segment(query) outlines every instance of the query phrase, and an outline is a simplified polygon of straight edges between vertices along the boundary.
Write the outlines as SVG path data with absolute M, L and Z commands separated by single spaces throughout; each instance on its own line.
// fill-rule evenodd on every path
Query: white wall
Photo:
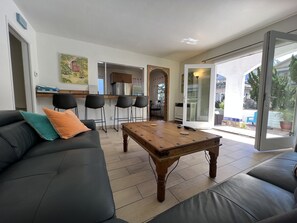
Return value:
M 226 78 L 225 98 L 224 107 L 224 117 L 235 118 L 242 119 L 243 106 L 244 92 L 244 87 L 245 75 L 255 68 L 260 65 L 261 61 L 262 53 L 256 54 L 223 63 L 216 65 L 216 73 L 222 75 Z
M 183 62 L 181 68 L 183 71 L 183 65 L 186 64 L 196 63 L 200 63 L 204 60 L 241 48 L 264 40 L 264 34 L 270 30 L 274 30 L 282 32 L 289 32 L 297 29 L 297 15 L 296 15 L 284 20 L 271 25 L 252 33 L 242 37 L 234 40 L 205 52 L 194 57 L 188 59 Z M 210 61 L 206 63 L 226 61 L 228 59 L 234 58 L 235 56 L 239 56 L 243 52 L 237 52 L 224 57 L 218 58 L 214 61 Z M 261 44 L 254 48 L 262 49 Z M 296 31 L 292 33 L 297 33 Z
M 34 72 L 38 72 L 37 60 L 36 43 L 36 35 L 35 31 L 27 20 L 28 26 L 26 31 L 17 23 L 16 18 L 16 12 L 22 14 L 18 8 L 13 1 L 9 0 L 2 0 L 0 4 L 0 66 L 1 70 L 0 75 L 0 110 L 4 110 L 15 109 L 13 87 L 12 75 L 10 59 L 9 36 L 8 28 L 8 24 L 24 39 L 28 42 L 29 46 L 30 56 L 30 66 L 31 70 L 30 72 L 32 85 L 35 86 L 35 83 L 38 82 L 38 77 L 34 77 Z M 35 92 L 33 88 L 32 92 L 34 96 L 33 99 L 33 104 L 35 104 Z
M 175 89 L 178 89 L 179 63 L 177 62 L 155 57 L 144 55 L 122 50 L 99 45 L 65 38 L 42 33 L 37 33 L 38 62 L 40 67 L 39 78 L 39 84 L 50 85 L 55 86 L 61 89 L 86 90 L 88 85 L 78 85 L 61 83 L 59 75 L 59 53 L 63 53 L 81 56 L 88 58 L 89 84 L 97 84 L 97 62 L 102 61 L 140 67 L 144 67 L 144 80 L 145 84 L 144 89 L 145 95 L 147 91 L 147 64 L 170 68 L 170 87 L 169 104 L 169 120 L 173 120 L 174 104 L 176 100 L 178 93 Z M 43 106 L 47 106 L 52 107 L 51 100 L 47 99 L 38 98 L 38 112 L 41 112 Z M 110 119 L 109 115 L 113 115 L 113 107 L 114 101 L 108 101 L 107 105 L 111 107 L 107 109 L 106 113 L 108 114 L 107 118 Z M 83 107 L 83 99 L 80 102 L 80 114 L 84 114 Z M 109 119 L 109 124 L 112 122 Z

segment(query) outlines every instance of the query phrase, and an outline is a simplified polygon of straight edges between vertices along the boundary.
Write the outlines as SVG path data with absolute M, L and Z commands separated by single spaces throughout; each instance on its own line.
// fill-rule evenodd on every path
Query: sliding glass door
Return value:
M 297 76 L 297 35 L 288 34 L 274 31 L 270 31 L 265 35 L 260 82 L 259 90 L 258 113 L 255 148 L 259 150 L 269 150 L 293 147 L 296 143 L 296 120 Z

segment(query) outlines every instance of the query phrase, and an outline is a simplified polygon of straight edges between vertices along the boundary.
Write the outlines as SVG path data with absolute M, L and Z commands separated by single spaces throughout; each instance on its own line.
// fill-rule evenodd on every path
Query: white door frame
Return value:
M 214 125 L 214 118 L 215 98 L 215 65 L 213 64 L 185 64 L 184 69 L 184 87 L 183 108 L 183 125 L 188 126 L 199 129 L 209 129 L 213 127 Z M 188 91 L 188 73 L 189 69 L 197 69 L 200 68 L 209 68 L 211 69 L 210 82 L 209 105 L 208 118 L 206 121 L 190 121 L 192 120 L 187 121 L 187 111 Z

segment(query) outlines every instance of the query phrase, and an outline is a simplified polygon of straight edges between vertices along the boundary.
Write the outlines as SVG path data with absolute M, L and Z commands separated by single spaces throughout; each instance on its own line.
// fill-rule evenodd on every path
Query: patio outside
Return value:
M 256 124 L 258 115 L 257 110 L 257 100 L 255 100 L 255 86 L 257 86 L 252 78 L 259 77 L 262 57 L 262 53 L 257 53 L 252 55 L 251 55 L 216 65 L 217 80 L 216 85 L 216 116 L 215 129 L 234 133 L 251 137 L 255 137 Z M 296 55 L 296 52 L 290 52 L 277 58 L 275 65 L 276 78 L 279 78 L 277 83 L 286 80 L 286 82 L 281 91 L 290 91 L 293 95 L 292 99 L 291 110 L 295 109 L 296 83 L 286 77 L 289 76 L 289 69 L 292 62 L 292 55 Z M 267 137 L 281 137 L 290 135 L 291 133 L 292 126 L 286 129 L 282 128 L 280 124 L 285 119 L 286 111 L 279 106 L 275 104 L 273 99 L 271 99 L 272 103 L 271 107 L 275 107 L 274 109 L 270 109 L 269 114 L 267 130 Z M 289 100 L 288 95 L 284 95 L 283 101 Z M 293 121 L 293 112 L 290 116 L 291 121 Z

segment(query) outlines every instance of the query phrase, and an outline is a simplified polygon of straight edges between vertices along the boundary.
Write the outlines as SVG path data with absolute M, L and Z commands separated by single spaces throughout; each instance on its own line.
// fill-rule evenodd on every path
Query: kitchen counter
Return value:
M 71 94 L 77 98 L 85 98 L 89 93 L 89 91 L 87 90 L 61 90 L 57 93 L 67 93 Z M 50 92 L 36 92 L 36 97 L 43 97 L 47 98 L 51 97 L 56 93 Z M 118 95 L 104 95 L 104 98 L 107 99 L 117 99 L 118 97 Z M 132 96 L 130 97 L 136 98 L 136 96 Z

